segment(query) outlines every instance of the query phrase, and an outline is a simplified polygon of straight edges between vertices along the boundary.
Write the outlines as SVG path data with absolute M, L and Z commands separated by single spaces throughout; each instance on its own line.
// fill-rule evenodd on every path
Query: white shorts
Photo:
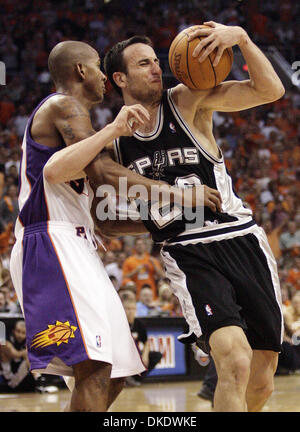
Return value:
M 14 246 L 11 257 L 11 273 L 14 286 L 25 317 L 27 346 L 31 369 L 45 373 L 69 376 L 73 376 L 73 365 L 88 359 L 95 360 L 112 364 L 111 378 L 124 377 L 142 373 L 145 369 L 131 334 L 126 315 L 118 295 L 108 276 L 85 227 L 76 226 L 70 223 L 50 221 L 39 223 L 23 228 Z

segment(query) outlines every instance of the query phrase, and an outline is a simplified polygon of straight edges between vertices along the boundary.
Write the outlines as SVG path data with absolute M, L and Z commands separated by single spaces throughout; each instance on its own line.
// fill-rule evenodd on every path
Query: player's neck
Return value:
M 56 92 L 62 94 L 74 97 L 76 99 L 85 107 L 89 110 L 90 110 L 93 104 L 85 97 L 84 92 L 82 87 L 73 86 L 64 85 L 66 86 L 58 86 L 56 90 Z
M 140 127 L 138 131 L 142 133 L 148 133 L 154 130 L 156 125 L 157 119 L 157 113 L 159 109 L 161 101 L 162 100 L 160 100 L 153 102 L 148 102 L 150 103 L 140 101 L 133 98 L 129 95 L 124 95 L 124 99 L 125 105 L 131 106 L 129 105 L 139 104 L 143 106 L 143 107 L 147 109 L 150 115 L 150 119 L 145 125 Z

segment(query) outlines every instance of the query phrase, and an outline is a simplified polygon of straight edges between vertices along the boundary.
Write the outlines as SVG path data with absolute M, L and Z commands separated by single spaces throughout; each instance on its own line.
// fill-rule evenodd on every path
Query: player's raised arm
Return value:
M 186 86 L 180 85 L 174 89 L 174 94 L 178 99 L 178 104 L 184 106 L 188 104 L 194 104 L 194 108 L 200 107 L 214 111 L 237 111 L 251 108 L 263 104 L 272 102 L 282 97 L 285 91 L 284 87 L 270 62 L 262 52 L 251 40 L 245 30 L 237 26 L 234 27 L 222 25 L 211 21 L 205 23 L 206 28 L 200 27 L 190 31 L 190 40 L 200 36 L 204 37 L 195 48 L 193 55 L 199 58 L 200 63 L 215 49 L 217 49 L 217 54 L 214 62 L 214 66 L 217 64 L 224 50 L 235 45 L 238 45 L 243 55 L 248 67 L 249 75 L 249 80 L 237 81 L 227 81 L 212 89 L 201 91 L 190 90 Z

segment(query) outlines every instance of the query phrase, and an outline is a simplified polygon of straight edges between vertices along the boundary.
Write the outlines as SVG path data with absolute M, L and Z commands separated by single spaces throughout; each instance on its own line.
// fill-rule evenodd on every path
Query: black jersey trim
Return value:
M 221 164 L 225 161 L 224 160 L 222 153 L 220 149 L 219 150 L 221 154 L 222 155 L 220 159 L 217 159 L 204 149 L 199 142 L 194 136 L 193 134 L 186 123 L 177 109 L 172 99 L 171 92 L 172 89 L 168 89 L 168 100 L 171 111 L 172 110 L 173 114 L 182 128 L 194 143 L 195 145 L 207 159 L 216 164 Z
M 162 100 L 158 111 L 158 119 L 157 126 L 154 132 L 148 135 L 146 134 L 142 134 L 141 132 L 137 132 L 137 130 L 134 134 L 134 137 L 139 140 L 144 141 L 152 140 L 156 138 L 160 135 L 163 126 L 164 120 L 163 109 L 163 105 Z
M 226 228 L 215 229 L 211 231 L 201 232 L 193 234 L 185 235 L 180 235 L 180 236 L 168 239 L 167 244 L 174 243 L 179 243 L 190 240 L 207 238 L 225 234 L 233 232 L 241 231 L 247 229 L 256 224 L 255 219 L 237 226 L 226 227 Z

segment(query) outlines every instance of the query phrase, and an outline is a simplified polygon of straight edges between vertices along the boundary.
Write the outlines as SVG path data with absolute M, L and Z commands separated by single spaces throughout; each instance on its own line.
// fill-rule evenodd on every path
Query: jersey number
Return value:
M 155 223 L 160 230 L 165 227 L 183 215 L 183 209 L 175 205 L 173 206 L 168 203 L 160 206 L 158 202 L 154 202 L 151 206 L 149 211 L 151 218 Z M 192 174 L 187 176 L 181 177 L 177 177 L 175 180 L 175 185 L 181 189 L 194 187 L 202 184 L 201 180 L 196 174 Z

